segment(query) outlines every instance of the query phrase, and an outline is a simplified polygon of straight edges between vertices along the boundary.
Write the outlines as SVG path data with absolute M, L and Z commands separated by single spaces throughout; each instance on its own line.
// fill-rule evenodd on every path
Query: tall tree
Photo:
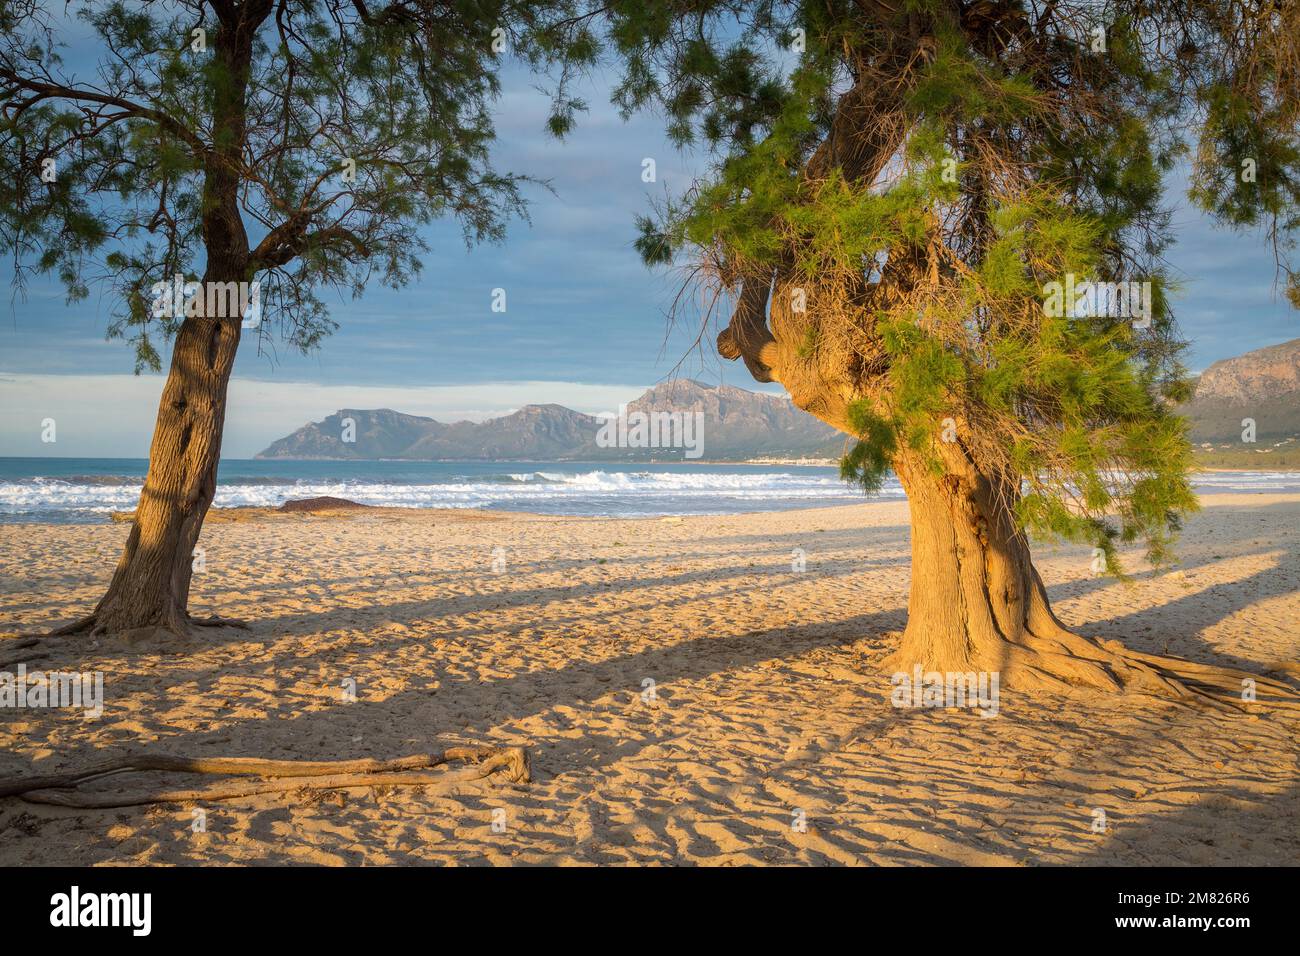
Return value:
M 639 251 L 650 264 L 684 263 L 707 316 L 730 309 L 716 347 L 762 382 L 781 382 L 797 405 L 858 439 L 842 464 L 846 475 L 873 489 L 892 468 L 908 495 L 912 529 L 912 579 L 908 623 L 890 668 L 996 672 L 1017 688 L 1126 687 L 1182 696 L 1240 696 L 1242 674 L 1148 654 L 1075 634 L 1055 616 L 1029 550 L 1031 534 L 1087 542 L 1118 573 L 1117 544 L 1145 540 L 1154 559 L 1165 559 L 1183 515 L 1195 508 L 1185 423 L 1173 409 L 1189 393 L 1161 255 L 1173 237 L 1164 186 L 1190 153 L 1194 199 L 1232 226 L 1263 226 L 1273 238 L 1281 278 L 1300 304 L 1288 256 L 1300 195 L 1297 129 L 1300 17 L 1296 0 L 1084 1 L 1064 0 L 669 0 L 614 5 L 610 34 L 627 67 L 615 99 L 628 111 L 657 106 L 678 142 L 704 142 L 717 158 L 711 175 L 640 222 Z
M 138 367 L 160 368 L 159 339 L 174 339 L 145 481 L 130 534 L 107 592 L 91 615 L 63 630 L 101 632 L 155 626 L 180 633 L 196 622 L 187 611 L 194 549 L 215 491 L 228 384 L 241 334 L 256 308 L 295 345 L 309 350 L 334 327 L 319 293 L 332 287 L 358 295 L 372 278 L 399 287 L 416 274 L 425 248 L 419 229 L 437 217 L 455 217 L 469 241 L 501 239 L 507 220 L 523 211 L 520 178 L 493 171 L 490 110 L 507 55 L 555 77 L 551 131 L 562 134 L 582 104 L 566 96 L 567 76 L 595 53 L 592 37 L 570 3 L 522 0 L 154 0 L 43 5 L 39 0 L 0 0 L 0 237 L 21 285 L 30 271 L 54 273 L 66 284 L 69 300 L 83 299 L 97 280 L 109 284 L 119 305 L 111 332 L 134 342 Z M 89 30 L 97 56 L 92 68 L 71 69 L 64 63 L 64 33 Z M 199 284 L 169 297 L 176 275 Z

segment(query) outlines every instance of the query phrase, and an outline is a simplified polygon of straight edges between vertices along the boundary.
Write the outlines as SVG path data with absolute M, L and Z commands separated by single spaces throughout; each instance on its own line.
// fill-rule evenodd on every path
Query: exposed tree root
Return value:
M 203 618 L 190 617 L 189 622 L 191 626 L 200 627 L 231 627 L 244 630 L 250 630 L 250 625 L 246 619 L 215 616 Z
M 250 630 L 250 623 L 244 619 L 219 616 L 195 617 L 186 613 L 178 620 L 174 620 L 166 624 L 160 623 L 153 626 L 176 637 L 188 637 L 192 628 L 232 627 L 244 630 Z M 97 613 L 92 613 L 39 636 L 103 636 L 113 633 L 117 630 L 101 619 Z M 141 629 L 137 627 L 131 630 Z
M 96 623 L 96 616 L 92 614 L 78 619 L 45 633 L 40 636 L 58 636 L 88 634 Z
M 18 664 L 42 659 L 48 656 L 48 652 L 43 650 L 35 650 L 26 653 L 22 653 L 8 658 L 0 659 L 0 668 L 7 668 Z
M 48 652 L 38 646 L 39 636 L 26 636 L 4 642 L 6 651 L 18 651 L 18 653 L 0 658 L 0 668 L 6 668 L 16 664 L 38 659 L 47 656 Z
M 0 780 L 0 797 L 18 796 L 26 802 L 89 809 L 115 808 L 150 804 L 218 801 L 259 794 L 372 786 L 444 786 L 481 778 L 503 769 L 511 783 L 527 783 L 531 777 L 530 757 L 524 748 L 454 747 L 437 754 L 419 754 L 390 760 L 314 761 L 268 760 L 257 758 L 196 758 L 159 754 L 133 755 L 97 763 L 83 770 L 45 776 Z M 80 784 L 111 775 L 148 771 L 254 776 L 260 780 L 216 782 L 199 788 L 114 794 L 91 794 L 74 792 Z M 456 776 L 421 771 L 458 760 L 473 765 L 473 772 Z
M 924 672 L 981 670 L 998 673 L 1000 687 L 1021 692 L 1067 692 L 1084 689 L 1115 693 L 1139 693 L 1187 704 L 1248 713 L 1257 703 L 1300 713 L 1300 691 L 1289 683 L 1242 670 L 1142 652 L 1124 646 L 1117 641 L 1088 638 L 1063 628 L 1049 627 L 1050 635 L 1025 632 L 1018 642 L 999 640 L 995 647 L 982 642 L 978 650 L 962 662 L 920 659 L 905 636 L 902 646 L 884 661 L 886 670 L 910 672 L 918 663 Z M 1254 700 L 1247 699 L 1246 687 L 1253 689 Z

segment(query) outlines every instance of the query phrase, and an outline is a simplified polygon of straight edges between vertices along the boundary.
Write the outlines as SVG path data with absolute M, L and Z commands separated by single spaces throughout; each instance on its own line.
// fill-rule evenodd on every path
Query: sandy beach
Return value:
M 333 515 L 213 512 L 202 538 L 205 570 L 196 576 L 190 610 L 249 618 L 252 630 L 212 629 L 183 640 L 148 634 L 51 640 L 49 656 L 27 667 L 104 672 L 105 709 L 97 720 L 66 710 L 0 710 L 0 775 L 52 772 L 139 747 L 193 755 L 328 759 L 402 756 L 458 743 L 524 745 L 533 756 L 533 782 L 514 786 L 489 778 L 440 794 L 405 787 L 261 796 L 207 805 L 206 832 L 195 832 L 187 805 L 82 811 L 0 799 L 0 864 L 937 864 L 1300 864 L 1300 781 L 1296 719 L 1264 706 L 1231 715 L 1134 695 L 1004 696 L 996 718 L 958 709 L 894 709 L 880 664 L 904 625 L 909 570 L 906 504 L 883 503 L 766 514 L 625 520 L 466 512 L 369 510 Z M 1131 552 L 1132 584 L 1092 577 L 1088 548 L 1038 546 L 1038 563 L 1060 617 L 1077 629 L 1140 649 L 1263 671 L 1300 658 L 1300 495 L 1212 495 L 1187 525 L 1177 570 L 1153 572 Z M 84 613 L 105 589 L 126 525 L 6 525 L 0 533 L 0 633 L 48 629 Z

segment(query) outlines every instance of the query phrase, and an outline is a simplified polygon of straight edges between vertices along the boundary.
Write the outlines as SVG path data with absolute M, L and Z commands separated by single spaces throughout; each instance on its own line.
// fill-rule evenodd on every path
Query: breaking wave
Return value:
M 266 466 L 289 474 L 251 474 L 261 463 L 222 463 L 223 470 L 232 469 L 219 483 L 215 503 L 219 507 L 277 507 L 289 499 L 323 496 L 346 498 L 364 504 L 388 507 L 498 509 L 550 514 L 623 517 L 731 513 L 856 503 L 864 500 L 860 491 L 842 481 L 832 467 L 733 466 L 581 467 L 547 464 L 536 470 L 508 470 L 487 463 L 279 462 Z M 143 462 L 137 474 L 122 474 L 106 466 L 104 474 L 93 473 L 94 460 L 80 460 L 80 472 L 57 476 L 0 474 L 0 521 L 102 521 L 112 511 L 129 511 L 135 506 L 142 482 Z M 1200 494 L 1232 492 L 1300 492 L 1300 475 L 1277 472 L 1202 472 L 1194 480 Z M 875 499 L 897 500 L 905 497 L 897 481 L 890 477 Z M 38 469 L 45 463 L 29 459 L 29 468 Z M 293 477 L 292 471 L 311 473 L 310 477 Z
M 376 506 L 415 508 L 478 508 L 596 516 L 636 516 L 721 513 L 860 501 L 862 497 L 827 468 L 824 475 L 771 472 L 724 474 L 594 470 L 568 473 L 554 470 L 448 477 L 430 481 L 368 479 L 237 479 L 219 482 L 214 504 L 219 507 L 277 507 L 289 499 L 332 496 Z M 8 518 L 81 520 L 135 508 L 142 479 L 113 476 L 72 476 L 59 479 L 40 477 L 0 482 L 0 515 Z M 895 484 L 883 490 L 881 497 L 902 497 L 901 489 Z

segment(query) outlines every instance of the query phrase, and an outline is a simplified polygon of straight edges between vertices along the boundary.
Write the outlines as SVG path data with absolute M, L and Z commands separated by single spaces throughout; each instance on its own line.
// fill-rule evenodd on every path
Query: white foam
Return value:
M 218 485 L 215 504 L 220 507 L 277 507 L 286 500 L 323 496 L 347 498 L 368 505 L 413 508 L 498 508 L 555 513 L 624 515 L 688 513 L 719 513 L 816 503 L 850 503 L 863 500 L 862 492 L 830 472 L 775 471 L 732 473 L 666 471 L 592 471 L 570 472 L 547 470 L 422 483 L 316 479 L 287 482 L 253 481 Z M 67 513 L 99 514 L 134 509 L 140 492 L 139 480 L 123 479 L 120 483 L 36 478 L 0 482 L 0 515 L 33 515 Z M 1205 472 L 1195 475 L 1194 484 L 1199 493 L 1300 491 L 1300 474 L 1269 472 Z M 890 476 L 874 499 L 898 500 L 905 496 L 896 479 Z
M 610 472 L 600 470 L 578 473 L 541 472 L 508 475 L 511 481 L 467 480 L 419 484 L 372 481 L 306 480 L 291 484 L 219 484 L 214 503 L 218 507 L 276 507 L 290 499 L 326 496 L 346 498 L 367 505 L 418 508 L 472 508 L 503 507 L 524 510 L 546 504 L 549 511 L 563 511 L 564 500 L 583 501 L 576 513 L 591 513 L 593 504 L 602 503 L 605 511 L 632 514 L 644 512 L 653 499 L 655 513 L 672 512 L 671 501 L 692 502 L 689 510 L 698 513 L 708 499 L 755 502 L 812 499 L 859 500 L 859 493 L 835 477 L 778 473 L 718 474 L 648 472 Z M 0 513 L 13 514 L 57 511 L 109 512 L 134 508 L 139 495 L 140 483 L 107 485 L 33 479 L 0 484 Z

